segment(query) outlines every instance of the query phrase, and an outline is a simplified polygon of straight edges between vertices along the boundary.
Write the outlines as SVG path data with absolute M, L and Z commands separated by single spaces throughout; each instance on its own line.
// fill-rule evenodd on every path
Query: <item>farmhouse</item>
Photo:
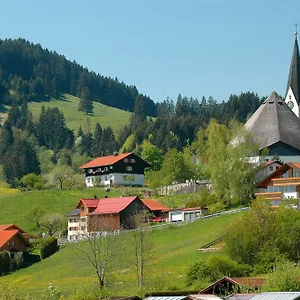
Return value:
M 256 194 L 257 197 L 261 196 L 269 200 L 272 206 L 278 206 L 283 201 L 289 199 L 297 199 L 299 202 L 300 182 L 300 163 L 293 162 L 291 163 L 286 163 L 278 168 L 268 176 L 261 181 L 256 184 L 258 191 Z
M 227 277 L 225 276 L 219 280 L 200 291 L 199 294 L 212 294 L 220 296 L 227 296 L 234 293 L 243 291 L 250 292 L 256 292 L 260 290 L 264 282 L 264 278 L 244 277 Z
M 131 186 L 142 186 L 144 183 L 144 172 L 145 168 L 149 167 L 150 165 L 139 157 L 133 153 L 126 153 L 120 154 L 99 157 L 81 166 L 80 169 L 82 170 L 85 177 L 86 186 L 91 187 L 100 184 L 107 186 L 114 186 L 118 185 Z
M 30 236 L 24 231 L 15 225 L 13 224 L 3 224 L 5 225 L 0 225 L 0 251 L 8 251 L 12 267 L 15 263 L 18 256 L 22 257 L 23 253 L 28 251 L 28 248 L 32 247 L 29 241 L 26 237 Z
M 148 207 L 144 204 L 140 198 L 136 196 L 131 196 L 129 197 L 108 198 L 98 199 L 81 199 L 73 210 L 68 215 L 68 241 L 76 240 L 86 236 L 90 233 L 100 231 L 118 231 L 121 229 L 129 229 L 134 228 L 135 225 L 132 217 L 142 211 L 149 211 Z

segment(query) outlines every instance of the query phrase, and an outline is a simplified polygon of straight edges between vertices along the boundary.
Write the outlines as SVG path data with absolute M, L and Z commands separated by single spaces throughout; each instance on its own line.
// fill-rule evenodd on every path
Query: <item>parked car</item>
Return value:
M 161 217 L 154 217 L 156 218 L 152 219 L 152 222 L 157 223 L 166 222 L 166 219 L 165 219 Z

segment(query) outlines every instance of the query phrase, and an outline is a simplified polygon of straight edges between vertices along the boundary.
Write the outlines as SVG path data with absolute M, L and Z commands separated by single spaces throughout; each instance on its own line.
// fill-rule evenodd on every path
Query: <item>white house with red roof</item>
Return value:
M 86 186 L 91 187 L 99 184 L 103 184 L 105 186 L 142 186 L 144 183 L 144 172 L 145 168 L 151 166 L 145 161 L 133 153 L 126 153 L 120 154 L 99 157 L 81 166 L 80 167 L 85 177 Z

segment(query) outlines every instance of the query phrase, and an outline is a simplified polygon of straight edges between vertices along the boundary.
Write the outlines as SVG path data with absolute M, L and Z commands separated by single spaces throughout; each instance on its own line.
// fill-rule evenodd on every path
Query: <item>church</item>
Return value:
M 259 156 L 251 158 L 258 163 L 266 159 L 271 159 L 279 156 L 279 159 L 285 162 L 293 161 L 296 162 L 300 162 L 300 76 L 300 60 L 297 35 L 296 31 L 293 53 L 290 67 L 286 92 L 285 99 L 282 99 L 274 90 L 271 94 L 254 113 L 245 124 L 245 128 L 250 132 L 259 146 Z M 263 155 L 266 149 L 267 154 Z

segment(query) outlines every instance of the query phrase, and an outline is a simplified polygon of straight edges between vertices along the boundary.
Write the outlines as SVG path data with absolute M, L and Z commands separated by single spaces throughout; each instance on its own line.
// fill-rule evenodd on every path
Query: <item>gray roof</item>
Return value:
M 300 120 L 290 109 L 282 98 L 274 91 L 273 91 L 270 96 L 266 99 L 245 124 L 245 128 L 250 132 L 259 145 L 259 150 L 269 147 L 278 142 L 282 142 L 290 146 L 300 150 Z
M 66 215 L 69 217 L 74 216 L 78 216 L 80 213 L 80 209 L 75 208 L 75 210 L 74 208 L 73 210 Z
M 187 296 L 151 296 L 149 297 L 148 297 L 144 300 L 183 300 L 187 299 Z
M 261 293 L 251 298 L 251 300 L 293 300 L 300 299 L 300 292 L 264 292 L 266 293 Z
M 294 95 L 298 103 L 300 102 L 300 90 L 299 92 L 300 86 L 300 62 L 299 51 L 298 46 L 297 35 L 296 35 L 293 52 L 291 63 L 290 67 L 288 80 L 286 94 L 288 91 L 289 87 L 291 87 Z

